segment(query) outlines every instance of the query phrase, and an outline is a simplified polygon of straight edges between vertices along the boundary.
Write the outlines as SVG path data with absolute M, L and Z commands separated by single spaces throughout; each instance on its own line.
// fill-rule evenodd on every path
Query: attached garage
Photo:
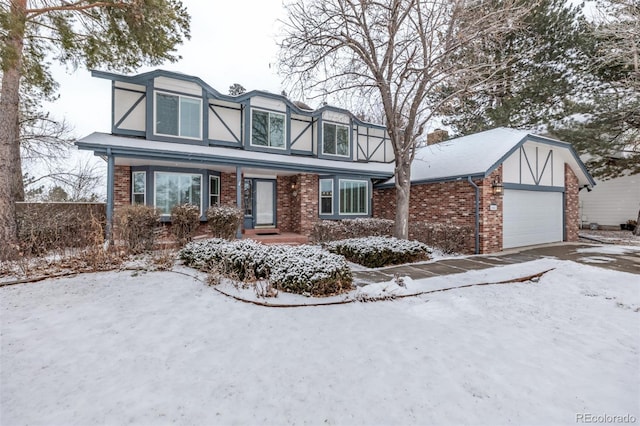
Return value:
M 504 193 L 503 200 L 503 249 L 532 245 L 563 241 L 563 192 L 530 191 L 522 190 L 512 190 L 506 189 Z
M 493 253 L 506 249 L 566 241 L 577 241 L 579 221 L 579 189 L 592 187 L 596 184 L 570 144 L 524 131 L 505 128 L 497 128 L 482 132 L 425 146 L 417 150 L 411 171 L 411 188 L 409 211 L 409 225 L 414 227 L 415 238 L 422 237 L 421 231 L 434 224 L 457 227 L 466 233 L 463 250 L 468 253 Z M 374 216 L 393 219 L 395 214 L 395 179 L 376 185 L 373 200 Z

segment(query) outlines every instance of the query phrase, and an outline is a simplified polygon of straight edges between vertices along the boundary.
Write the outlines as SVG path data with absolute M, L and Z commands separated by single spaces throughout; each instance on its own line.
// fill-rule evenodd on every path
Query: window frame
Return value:
M 251 147 L 265 149 L 276 149 L 284 151 L 288 150 L 287 149 L 287 114 L 284 112 L 275 111 L 259 108 L 252 107 L 250 110 L 250 122 L 249 129 L 250 127 L 249 144 Z M 269 127 L 267 131 L 269 137 L 267 145 L 259 145 L 253 143 L 253 123 L 254 117 L 253 113 L 257 111 L 268 114 L 268 121 Z M 281 147 L 271 145 L 271 134 L 270 130 L 271 122 L 271 115 L 281 116 L 283 120 L 283 143 Z
M 196 96 L 192 96 L 175 93 L 159 90 L 154 90 L 153 104 L 153 127 L 154 135 L 158 135 L 160 136 L 202 141 L 203 131 L 203 113 L 202 115 L 203 102 L 202 98 Z M 159 133 L 157 129 L 158 98 L 158 94 L 176 97 L 178 98 L 177 122 L 178 126 L 177 135 L 163 133 Z M 186 136 L 181 135 L 182 125 L 181 116 L 182 98 L 195 100 L 199 102 L 199 120 L 198 137 Z
M 354 179 L 342 178 L 338 180 L 338 214 L 341 216 L 358 216 L 369 215 L 369 205 L 370 201 L 369 186 L 369 181 L 360 179 Z M 365 204 L 364 202 L 365 212 L 343 212 L 342 199 L 341 193 L 342 187 L 342 182 L 351 182 L 364 183 L 365 187 Z
M 220 196 L 221 198 L 220 189 L 220 176 L 216 175 L 209 175 L 209 207 L 213 206 L 214 205 L 220 205 Z M 214 178 L 216 183 L 215 186 L 217 193 L 213 195 L 212 189 L 215 187 L 212 184 Z M 217 197 L 217 199 L 216 203 L 212 203 L 211 201 L 213 196 Z
M 204 174 L 200 173 L 179 172 L 165 171 L 154 171 L 153 192 L 153 207 L 159 209 L 157 202 L 157 190 L 158 174 L 181 175 L 186 175 L 191 177 L 196 176 L 200 177 L 200 216 L 203 216 L 204 202 Z M 160 213 L 160 217 L 166 218 L 171 216 L 170 212 L 168 213 Z
M 334 178 L 321 178 L 318 185 L 319 201 L 319 215 L 324 216 L 332 216 L 334 213 L 334 199 L 333 201 L 334 193 Z M 322 181 L 329 181 L 331 184 L 331 194 L 328 196 L 323 196 L 322 191 Z M 331 211 L 327 213 L 322 211 L 322 202 L 323 198 L 327 198 L 331 200 Z
M 322 122 L 322 140 L 319 142 L 321 146 L 321 151 L 322 155 L 336 156 L 343 158 L 351 158 L 351 126 L 347 124 L 328 122 Z M 324 144 L 326 132 L 325 126 L 335 126 L 335 136 L 334 141 L 335 153 L 328 153 L 324 151 L 325 143 Z M 342 127 L 346 128 L 347 132 L 347 154 L 338 154 L 338 127 Z
M 146 171 L 131 171 L 131 205 L 146 205 L 146 201 L 147 199 L 146 194 L 147 186 L 146 175 Z M 135 175 L 139 175 L 143 175 L 143 181 L 144 183 L 142 192 L 135 192 Z M 143 198 L 142 203 L 135 203 L 135 196 L 142 194 Z

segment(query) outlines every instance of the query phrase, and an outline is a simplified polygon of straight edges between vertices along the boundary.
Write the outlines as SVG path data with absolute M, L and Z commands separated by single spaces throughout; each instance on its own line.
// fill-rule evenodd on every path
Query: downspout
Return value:
M 242 183 L 242 169 L 240 166 L 236 166 L 236 205 L 238 209 L 242 209 L 242 190 L 243 192 Z M 240 225 L 238 227 L 236 235 L 237 240 L 242 238 L 242 227 L 243 221 L 240 221 Z
M 469 175 L 467 179 L 470 184 L 474 187 L 475 191 L 475 254 L 479 254 L 480 243 L 479 236 L 479 232 L 480 216 L 479 212 L 480 196 L 480 189 L 473 181 Z
M 114 171 L 115 165 L 114 158 L 111 151 L 111 148 L 107 148 L 107 193 L 106 216 L 106 240 L 111 243 L 113 241 L 112 237 L 113 225 L 114 196 Z

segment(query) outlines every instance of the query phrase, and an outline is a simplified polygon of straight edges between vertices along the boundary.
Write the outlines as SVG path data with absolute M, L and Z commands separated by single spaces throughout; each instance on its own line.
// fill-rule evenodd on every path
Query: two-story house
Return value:
M 245 212 L 244 228 L 267 232 L 292 232 L 308 235 L 314 222 L 320 219 L 334 219 L 372 216 L 373 182 L 389 179 L 393 174 L 393 154 L 385 127 L 364 122 L 348 111 L 329 106 L 313 110 L 302 108 L 283 96 L 261 91 L 253 91 L 237 96 L 223 95 L 198 78 L 173 72 L 157 70 L 132 77 L 94 70 L 91 75 L 112 81 L 111 134 L 94 133 L 76 142 L 79 148 L 91 151 L 107 159 L 107 218 L 110 223 L 119 206 L 136 203 L 157 207 L 167 221 L 174 204 L 190 203 L 199 206 L 203 218 L 208 207 L 218 203 L 241 205 Z

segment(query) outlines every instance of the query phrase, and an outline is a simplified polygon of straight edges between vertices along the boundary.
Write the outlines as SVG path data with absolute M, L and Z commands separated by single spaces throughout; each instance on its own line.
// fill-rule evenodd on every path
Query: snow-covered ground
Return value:
M 392 301 L 303 308 L 267 308 L 235 301 L 187 276 L 171 272 L 108 272 L 0 288 L 1 328 L 0 425 L 176 424 L 180 425 L 245 424 L 440 424 L 533 425 L 576 424 L 577 415 L 631 416 L 640 422 L 640 283 L 639 276 L 569 262 L 546 259 L 542 262 L 409 282 L 411 290 L 437 288 L 445 284 L 496 281 L 513 273 L 514 268 L 556 267 L 536 282 L 466 288 Z

